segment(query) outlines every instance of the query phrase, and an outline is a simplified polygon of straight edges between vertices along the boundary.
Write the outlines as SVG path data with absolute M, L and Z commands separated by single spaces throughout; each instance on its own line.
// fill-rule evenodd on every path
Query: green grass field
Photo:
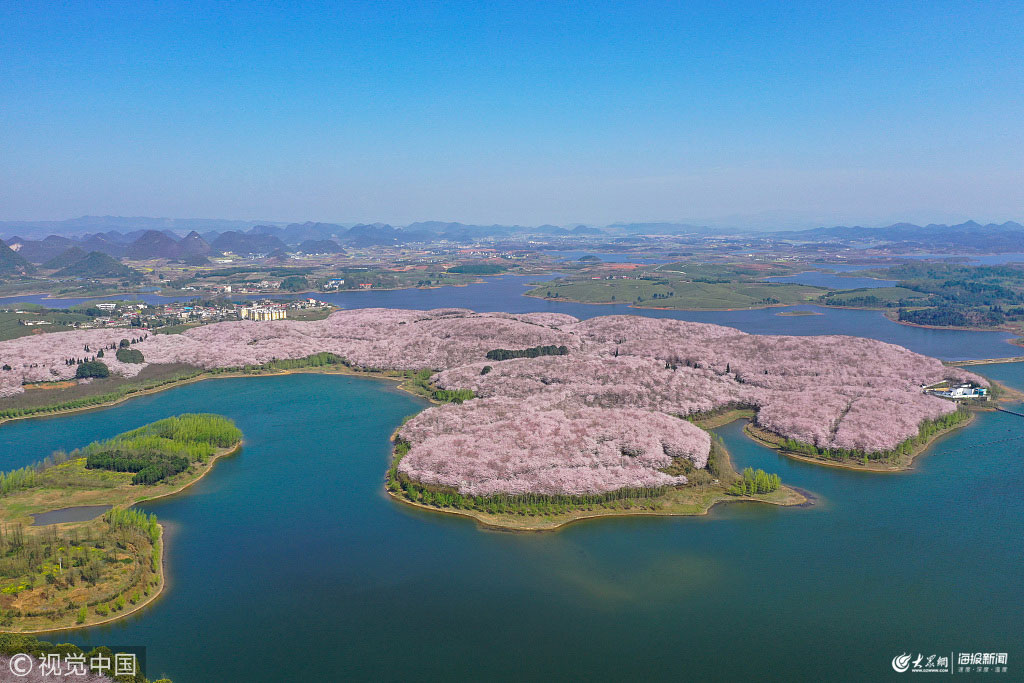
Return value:
M 867 288 L 833 291 L 826 296 L 830 305 L 842 306 L 846 305 L 860 307 L 871 303 L 872 298 L 877 300 L 876 306 L 896 306 L 901 301 L 919 301 L 924 302 L 928 300 L 929 295 L 906 288 L 898 287 Z
M 661 265 L 654 269 L 656 273 L 671 277 L 685 275 L 685 279 L 738 280 L 791 275 L 806 269 L 792 265 L 779 263 L 701 263 L 680 261 Z
M 20 313 L 0 311 L 0 341 L 7 340 L 39 333 L 57 332 L 74 329 L 73 323 L 83 323 L 92 320 L 89 316 L 83 314 L 50 312 L 38 313 L 30 312 Z M 48 325 L 28 326 L 20 324 L 21 320 L 28 321 L 46 321 L 52 323 Z
M 587 303 L 625 303 L 645 306 L 700 310 L 755 308 L 769 305 L 802 303 L 815 299 L 823 293 L 822 289 L 803 285 L 748 282 L 705 283 L 675 280 L 581 280 L 562 283 L 554 282 L 533 289 L 528 294 L 532 296 L 570 299 Z
M 86 385 L 66 382 L 55 382 L 50 385 L 42 384 L 11 397 L 0 399 L 0 411 L 7 409 L 29 409 L 60 404 L 115 392 L 124 387 L 142 387 L 148 383 L 169 380 L 179 376 L 198 372 L 199 368 L 184 364 L 152 364 L 146 366 L 136 377 L 128 378 L 115 375 L 105 378 L 95 379 Z

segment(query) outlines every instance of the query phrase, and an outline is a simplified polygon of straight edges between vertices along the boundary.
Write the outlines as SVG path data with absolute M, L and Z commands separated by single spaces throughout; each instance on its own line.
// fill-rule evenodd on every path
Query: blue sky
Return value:
M 30 2 L 0 0 L 0 219 L 51 219 L 90 214 L 301 220 L 409 222 L 429 219 L 532 224 L 664 220 L 690 220 L 757 224 L 1024 219 L 1024 5 L 1018 2 L 682 3 L 318 3 Z

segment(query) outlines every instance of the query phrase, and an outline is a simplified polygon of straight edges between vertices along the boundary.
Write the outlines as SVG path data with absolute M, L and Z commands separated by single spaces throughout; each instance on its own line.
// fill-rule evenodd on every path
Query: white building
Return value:
M 243 307 L 241 310 L 241 318 L 257 321 L 268 321 L 286 319 L 287 315 L 286 309 L 274 307 L 261 307 L 253 306 L 251 307 Z

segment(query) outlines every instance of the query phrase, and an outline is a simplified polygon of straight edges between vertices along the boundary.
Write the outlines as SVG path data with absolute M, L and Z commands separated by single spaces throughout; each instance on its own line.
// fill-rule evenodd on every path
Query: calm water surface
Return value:
M 739 422 L 719 429 L 739 466 L 761 467 L 820 497 L 817 506 L 796 509 L 744 503 L 716 507 L 708 517 L 605 520 L 576 524 L 556 533 L 526 535 L 483 531 L 469 520 L 408 509 L 384 497 L 381 484 L 393 428 L 424 404 L 384 382 L 341 376 L 293 375 L 209 380 L 132 400 L 120 406 L 62 417 L 21 421 L 0 426 L 0 470 L 25 465 L 58 448 L 70 448 L 183 411 L 216 411 L 235 419 L 245 435 L 245 445 L 184 494 L 143 506 L 168 525 L 170 588 L 155 605 L 125 622 L 60 635 L 77 643 L 145 644 L 152 674 L 166 674 L 179 683 L 206 681 L 435 680 L 470 677 L 481 679 L 712 680 L 878 680 L 894 676 L 889 660 L 904 651 L 945 653 L 957 649 L 1007 652 L 1017 675 L 1022 662 L 1024 559 L 1018 546 L 1024 530 L 1024 418 L 1000 413 L 983 413 L 972 426 L 940 440 L 912 474 L 885 475 L 851 472 L 791 461 L 744 438 Z M 983 367 L 992 376 L 1024 390 L 1024 365 Z
M 35 515 L 33 515 L 33 526 L 43 526 L 53 524 L 91 520 L 99 516 L 111 508 L 111 505 L 90 505 L 88 506 L 81 506 L 69 507 L 50 511 Z

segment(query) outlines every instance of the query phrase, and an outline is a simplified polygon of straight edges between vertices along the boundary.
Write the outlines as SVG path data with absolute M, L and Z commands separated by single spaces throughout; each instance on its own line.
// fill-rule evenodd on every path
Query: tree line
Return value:
M 741 478 L 735 480 L 728 490 L 733 495 L 750 495 L 771 493 L 777 490 L 781 484 L 780 475 L 772 473 L 770 474 L 760 469 L 755 470 L 749 467 L 744 469 Z
M 395 447 L 393 460 L 386 477 L 386 486 L 392 492 L 410 501 L 435 507 L 477 511 L 493 514 L 513 514 L 523 516 L 542 516 L 565 513 L 574 510 L 598 507 L 606 508 L 657 507 L 652 499 L 665 495 L 672 487 L 625 488 L 599 493 L 574 495 L 520 494 L 503 494 L 487 496 L 465 495 L 453 488 L 426 485 L 415 481 L 398 471 L 398 464 L 411 448 L 410 443 L 399 440 Z
M 961 405 L 955 411 L 934 419 L 925 420 L 920 423 L 917 435 L 905 440 L 892 449 L 876 451 L 866 451 L 862 449 L 822 448 L 812 444 L 785 437 L 781 438 L 779 444 L 781 448 L 795 453 L 806 454 L 833 460 L 859 460 L 864 462 L 885 460 L 894 461 L 897 457 L 911 453 L 915 447 L 924 443 L 936 433 L 957 425 L 969 419 L 971 413 Z
M 111 402 L 132 394 L 148 391 L 168 384 L 175 383 L 199 376 L 204 371 L 197 370 L 176 375 L 165 379 L 155 380 L 136 385 L 124 385 L 110 392 L 102 394 L 41 406 L 32 406 L 21 408 L 9 408 L 0 410 L 0 419 L 24 417 L 41 414 L 46 414 L 83 408 Z
M 487 352 L 485 357 L 489 360 L 500 361 L 518 358 L 534 358 L 542 356 L 563 355 L 568 355 L 569 349 L 564 345 L 559 346 L 553 345 L 543 345 L 528 348 L 515 350 L 503 349 L 494 349 Z

